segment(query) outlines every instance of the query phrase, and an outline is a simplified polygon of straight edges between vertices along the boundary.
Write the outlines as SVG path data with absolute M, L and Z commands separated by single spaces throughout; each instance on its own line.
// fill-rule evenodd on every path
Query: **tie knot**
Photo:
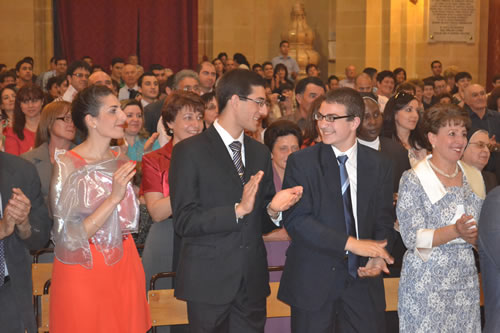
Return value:
M 348 158 L 348 156 L 346 155 L 340 155 L 342 156 L 338 156 L 337 158 L 340 164 L 343 165 L 345 164 Z
M 241 151 L 241 147 L 242 145 L 240 141 L 234 141 L 230 144 L 229 145 L 230 149 L 234 152 L 238 152 Z

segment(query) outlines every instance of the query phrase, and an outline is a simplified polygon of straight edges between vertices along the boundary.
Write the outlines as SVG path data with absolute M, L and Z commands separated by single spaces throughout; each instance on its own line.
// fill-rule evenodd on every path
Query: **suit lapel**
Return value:
M 254 142 L 250 142 L 252 139 L 245 135 L 244 137 L 245 153 L 245 170 L 244 177 L 245 183 L 247 183 L 252 175 L 256 174 L 259 170 L 257 170 L 258 160 L 258 156 L 255 149 L 253 149 L 253 146 Z
M 230 180 L 242 186 L 241 180 L 232 159 L 222 139 L 213 125 L 206 130 L 209 143 L 210 155 L 218 161 L 218 167 L 220 166 L 222 173 L 230 175 Z M 245 177 L 247 173 L 245 168 Z M 245 152 L 247 149 L 245 146 Z M 248 161 L 248 158 L 245 160 Z
M 334 223 L 345 231 L 345 222 L 342 196 L 341 192 L 340 175 L 339 167 L 336 158 L 335 154 L 331 146 L 322 143 L 318 143 L 321 145 L 320 152 L 320 161 L 323 174 L 322 178 L 326 181 L 326 186 L 329 192 L 329 198 L 333 208 L 334 216 L 338 216 L 340 223 Z
M 363 222 L 369 218 L 366 216 L 369 203 L 370 195 L 373 189 L 372 187 L 373 181 L 376 177 L 374 164 L 365 153 L 364 149 L 372 149 L 370 148 L 366 148 L 362 145 L 358 143 L 357 170 L 357 216 L 359 236 L 361 238 L 365 238 L 366 233 L 365 233 L 367 226 Z

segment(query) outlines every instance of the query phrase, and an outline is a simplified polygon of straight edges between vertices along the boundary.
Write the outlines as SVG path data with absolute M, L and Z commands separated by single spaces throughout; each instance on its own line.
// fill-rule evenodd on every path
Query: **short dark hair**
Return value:
M 142 88 L 142 86 L 143 78 L 147 76 L 151 76 L 155 78 L 156 78 L 156 77 L 153 72 L 146 72 L 144 73 L 139 77 L 137 85 Z
M 284 136 L 292 135 L 296 137 L 298 142 L 299 147 L 301 147 L 303 142 L 301 130 L 298 125 L 291 121 L 282 119 L 283 120 L 278 120 L 269 125 L 266 130 L 264 134 L 264 143 L 269 149 L 272 152 L 275 143 L 278 138 Z
M 197 68 L 196 73 L 200 73 L 202 69 L 204 64 L 207 64 L 211 66 L 214 66 L 210 61 L 206 60 L 201 62 L 197 65 Z
M 59 75 L 55 77 L 56 79 L 56 83 L 59 87 L 60 86 L 65 82 L 63 81 L 67 81 L 67 76 L 64 74 L 60 74 L 62 75 Z
M 59 61 L 63 60 L 67 61 L 68 60 L 64 57 L 60 56 L 56 56 L 55 59 L 55 63 L 56 65 Z
M 331 81 L 334 80 L 340 81 L 338 77 L 336 75 L 332 75 L 328 77 L 328 83 L 329 85 Z
M 373 79 L 373 78 L 377 72 L 377 69 L 372 67 L 367 67 L 362 71 L 367 74 Z
M 254 72 L 243 69 L 235 69 L 229 72 L 228 72 L 221 77 L 217 85 L 216 90 L 217 101 L 219 108 L 219 113 L 222 113 L 231 97 L 235 95 L 246 97 L 251 94 L 252 88 L 258 86 L 265 87 L 265 80 L 261 76 Z
M 155 70 L 163 70 L 164 68 L 164 66 L 160 64 L 153 64 L 151 65 L 150 66 L 150 71 L 153 72 Z
M 260 68 L 262 69 L 263 67 L 261 64 L 257 63 L 256 63 L 252 65 L 252 71 L 255 71 L 255 69 Z
M 376 77 L 376 81 L 380 83 L 386 78 L 388 77 L 393 79 L 395 83 L 395 81 L 396 81 L 394 76 L 393 72 L 392 72 L 388 70 L 384 70 L 380 72 L 379 72 Z
M 205 103 L 199 95 L 195 93 L 190 91 L 176 90 L 171 93 L 166 99 L 162 107 L 162 120 L 166 130 L 169 128 L 167 123 L 175 120 L 180 110 L 186 107 L 191 109 L 195 112 L 197 112 L 204 116 L 205 107 Z M 172 135 L 171 131 L 167 131 L 167 134 Z
M 433 85 L 435 88 L 435 83 L 438 81 L 446 81 L 446 80 L 443 76 L 439 75 L 440 76 L 435 76 L 433 81 Z
M 492 83 L 496 83 L 496 81 L 500 80 L 500 74 L 495 74 L 492 79 Z
M 90 115 L 93 117 L 97 117 L 102 104 L 102 99 L 109 95 L 113 95 L 112 90 L 105 86 L 99 85 L 91 85 L 76 94 L 71 106 L 71 113 L 73 122 L 76 128 L 82 132 L 85 138 L 88 134 L 88 129 L 85 122 L 85 116 Z
M 69 65 L 67 69 L 67 75 L 72 76 L 77 69 L 82 68 L 86 70 L 90 73 L 91 73 L 91 68 L 88 64 L 88 63 L 82 60 L 76 60 Z
M 50 91 L 50 89 L 51 89 L 53 85 L 57 85 L 57 78 L 58 77 L 54 76 L 50 78 L 49 78 L 46 84 L 45 89 L 46 91 Z
M 32 67 L 33 65 L 33 63 L 28 60 L 25 58 L 17 62 L 15 68 L 17 73 L 19 71 L 22 65 L 26 63 L 31 65 Z
M 295 93 L 296 95 L 304 93 L 306 89 L 307 85 L 312 84 L 320 87 L 324 89 L 325 89 L 324 84 L 322 80 L 316 77 L 307 77 L 305 78 L 300 80 L 297 84 L 295 88 Z
M 213 100 L 212 99 L 216 98 L 215 91 L 211 91 L 211 92 L 201 95 L 201 97 L 205 104 L 209 104 L 208 103 Z
M 438 101 L 437 104 L 441 102 L 441 99 L 445 98 L 449 98 L 451 102 L 452 100 L 453 102 L 453 98 L 451 94 L 449 93 L 442 93 L 436 96 L 436 100 Z
M 87 55 L 86 55 L 81 58 L 82 60 L 87 59 L 91 59 L 92 61 L 92 57 Z
M 352 117 L 352 118 L 356 117 L 360 118 L 360 122 L 362 123 L 364 115 L 365 109 L 364 101 L 359 92 L 351 88 L 346 87 L 342 87 L 334 90 L 329 90 L 325 95 L 325 103 L 330 104 L 336 104 L 343 105 L 346 109 L 346 114 Z
M 266 61 L 262 63 L 262 68 L 263 68 L 268 65 L 271 65 L 273 67 L 272 63 L 270 61 Z
M 431 69 L 435 63 L 438 63 L 442 65 L 442 64 L 439 60 L 435 60 L 431 62 Z
M 288 40 L 282 40 L 279 45 L 280 47 L 285 43 L 289 44 Z
M 235 53 L 233 56 L 233 60 L 237 62 L 237 63 L 241 65 L 242 64 L 246 65 L 249 69 L 250 67 L 250 65 L 244 54 L 240 53 Z
M 313 64 L 311 64 L 311 63 L 307 65 L 305 70 L 306 72 L 307 74 L 309 70 L 309 69 L 314 67 L 314 68 L 318 69 L 317 65 Z
M 460 79 L 467 78 L 470 80 L 472 80 L 472 77 L 470 73 L 463 71 L 465 72 L 458 72 L 455 76 L 455 82 L 458 82 Z
M 220 52 L 217 57 L 218 58 L 220 59 L 225 56 L 227 58 L 228 56 L 226 52 Z
M 3 68 L 7 68 L 6 64 L 1 63 L 0 66 L 0 72 Z
M 0 83 L 4 83 L 6 78 L 9 77 L 13 78 L 15 81 L 16 77 L 16 74 L 11 71 L 7 71 L 5 72 L 0 74 Z
M 122 63 L 125 64 L 125 60 L 123 58 L 119 57 L 116 57 L 112 59 L 111 62 L 111 66 L 113 66 L 118 63 Z
M 430 86 L 434 87 L 434 79 L 431 78 L 427 78 L 423 80 L 424 86 L 424 87 L 426 86 Z

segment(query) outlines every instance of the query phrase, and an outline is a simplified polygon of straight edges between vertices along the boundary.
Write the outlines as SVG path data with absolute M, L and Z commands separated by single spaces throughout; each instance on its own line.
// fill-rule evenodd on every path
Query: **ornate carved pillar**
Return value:
M 35 73 L 40 73 L 46 71 L 48 67 L 50 59 L 54 54 L 53 25 L 52 5 L 53 1 L 51 0 L 38 0 L 33 2 L 34 6 L 34 46 L 35 52 L 34 56 L 35 62 Z

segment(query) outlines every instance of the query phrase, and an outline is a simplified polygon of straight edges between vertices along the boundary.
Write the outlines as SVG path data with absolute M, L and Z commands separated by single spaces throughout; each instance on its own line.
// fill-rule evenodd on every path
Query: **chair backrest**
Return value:
M 397 311 L 398 303 L 398 296 L 399 278 L 384 278 L 383 281 L 384 281 L 384 285 L 386 302 L 386 311 Z
M 39 296 L 43 294 L 44 286 L 47 281 L 51 279 L 53 264 L 51 263 L 33 263 L 32 266 L 32 271 L 33 293 L 34 296 Z

